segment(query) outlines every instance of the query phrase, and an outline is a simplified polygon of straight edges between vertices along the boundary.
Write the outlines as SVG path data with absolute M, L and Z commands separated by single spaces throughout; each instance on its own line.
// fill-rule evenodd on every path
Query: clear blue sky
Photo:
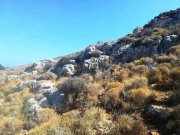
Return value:
M 34 62 L 43 59 L 47 59 L 68 54 L 73 52 L 80 51 L 90 44 L 94 44 L 98 41 L 105 41 L 114 40 L 131 32 L 137 26 L 142 26 L 159 13 L 180 7 L 180 0 L 0 0 L 0 63 L 6 66 L 16 66 Z

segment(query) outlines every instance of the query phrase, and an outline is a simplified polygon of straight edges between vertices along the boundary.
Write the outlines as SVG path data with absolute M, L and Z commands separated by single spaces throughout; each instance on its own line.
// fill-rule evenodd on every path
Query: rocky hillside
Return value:
M 114 41 L 110 41 L 89 46 L 83 51 L 50 60 L 44 60 L 28 65 L 6 70 L 0 71 L 0 115 L 2 119 L 0 121 L 0 134 L 5 135 L 17 134 L 48 135 L 53 134 L 57 135 L 61 134 L 84 135 L 120 135 L 144 135 L 149 134 L 153 135 L 166 134 L 180 134 L 180 96 L 179 92 L 180 88 L 180 9 L 175 10 L 163 13 L 153 19 L 142 28 L 138 26 L 132 33 Z

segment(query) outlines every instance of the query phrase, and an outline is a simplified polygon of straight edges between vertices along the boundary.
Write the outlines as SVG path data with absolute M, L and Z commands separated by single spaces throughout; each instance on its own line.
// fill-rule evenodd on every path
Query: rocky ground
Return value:
M 132 33 L 115 41 L 111 41 L 88 46 L 85 50 L 70 55 L 49 60 L 43 60 L 32 64 L 5 70 L 0 70 L 0 134 L 5 135 L 21 134 L 44 135 L 56 134 L 99 135 L 104 134 L 121 135 L 143 135 L 147 134 L 156 135 L 162 134 L 167 135 L 174 134 L 180 134 L 180 94 L 179 96 L 180 85 L 180 9 L 163 13 L 153 19 L 142 28 L 138 27 Z

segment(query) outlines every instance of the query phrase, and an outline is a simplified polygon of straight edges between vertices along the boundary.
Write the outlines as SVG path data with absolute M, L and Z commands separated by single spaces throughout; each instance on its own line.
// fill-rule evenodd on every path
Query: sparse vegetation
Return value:
M 0 135 L 12 135 L 16 134 L 21 135 L 25 134 L 36 135 L 59 135 L 63 134 L 72 135 L 147 135 L 151 130 L 155 130 L 162 134 L 166 133 L 171 134 L 179 134 L 180 108 L 180 43 L 179 24 L 165 28 L 157 27 L 152 29 L 147 27 L 137 32 L 129 35 L 114 42 L 109 42 L 103 43 L 106 47 L 104 52 L 100 43 L 98 43 L 100 49 L 93 51 L 86 56 L 85 51 L 80 52 L 66 57 L 62 57 L 52 68 L 53 73 L 49 71 L 48 72 L 30 73 L 18 74 L 17 78 L 6 79 L 10 75 L 14 73 L 10 70 L 3 70 L 0 64 Z M 97 71 L 89 72 L 84 72 L 82 67 L 84 59 L 93 57 L 98 58 L 102 55 L 106 55 L 114 49 L 116 53 L 116 47 L 122 44 L 128 45 L 126 49 L 132 50 L 132 54 L 126 54 L 131 59 L 123 64 L 119 61 L 124 52 L 117 49 L 117 57 L 113 54 L 109 56 L 111 61 L 102 63 L 103 70 L 97 66 Z M 163 38 L 175 34 L 178 36 L 177 41 L 173 42 L 172 46 L 164 52 L 158 50 L 154 51 L 158 46 L 163 44 Z M 77 73 L 67 76 L 56 75 L 54 70 L 59 70 L 65 65 L 70 63 L 74 65 Z M 147 56 L 145 51 L 138 51 L 140 57 L 133 59 L 134 55 L 133 49 L 138 49 L 139 46 L 145 50 L 150 47 L 153 53 Z M 159 117 L 150 117 L 148 113 L 157 114 Z M 26 87 L 22 86 L 24 81 L 28 82 Z M 153 105 L 156 106 L 154 110 L 148 107 Z M 161 118 L 161 112 L 163 117 L 169 115 L 166 119 Z M 23 89 L 17 89 L 20 85 Z M 53 107 L 57 103 L 59 107 Z M 100 60 L 94 59 L 95 63 Z M 31 70 L 31 66 L 26 69 Z M 51 105 L 51 100 L 55 101 Z M 112 60 L 114 57 L 117 61 Z M 130 43 L 133 45 L 129 47 Z

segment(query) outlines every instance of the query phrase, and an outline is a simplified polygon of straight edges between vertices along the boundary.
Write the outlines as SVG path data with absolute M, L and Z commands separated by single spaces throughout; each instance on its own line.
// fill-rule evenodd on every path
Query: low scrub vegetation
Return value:
M 165 53 L 161 54 L 156 54 L 151 57 L 144 57 L 128 63 L 111 63 L 107 70 L 93 74 L 83 74 L 83 73 L 69 77 L 61 76 L 57 77 L 54 73 L 48 72 L 10 80 L 5 82 L 4 74 L 8 75 L 9 71 L 0 71 L 0 135 L 28 134 L 33 135 L 107 135 L 147 135 L 152 129 L 158 130 L 161 134 L 166 133 L 170 134 L 179 132 L 179 127 L 178 123 L 180 119 L 179 112 L 180 114 L 180 96 L 179 92 L 180 88 L 180 46 L 178 42 Z M 145 29 L 137 35 L 140 38 L 136 45 L 147 43 L 148 37 L 165 36 L 174 33 L 179 34 L 179 26 L 174 26 L 168 29 L 163 28 L 149 29 Z M 53 109 L 53 106 L 46 106 L 34 111 L 30 111 L 30 106 L 31 109 L 39 106 L 42 97 L 49 103 L 44 93 L 52 97 L 54 90 L 61 96 L 64 95 L 62 105 L 57 108 Z M 157 117 L 156 119 L 147 116 L 148 107 L 152 105 L 166 107 L 165 111 L 170 110 L 170 112 L 164 113 L 170 115 L 168 120 Z M 29 88 L 24 88 L 18 91 L 16 89 L 22 82 L 27 80 L 53 82 L 52 88 L 46 82 L 44 87 L 34 92 L 32 90 L 35 86 L 29 82 Z M 70 61 L 64 56 L 56 66 L 62 66 Z M 29 104 L 28 100 L 36 97 L 38 100 L 36 106 L 32 103 L 33 105 Z M 100 51 L 93 51 L 90 57 L 99 57 L 101 53 Z M 166 128 L 166 132 L 162 128 L 167 127 L 169 122 L 171 125 L 171 129 Z M 127 38 L 125 43 L 131 43 L 132 39 Z M 157 110 L 157 114 L 161 111 Z

